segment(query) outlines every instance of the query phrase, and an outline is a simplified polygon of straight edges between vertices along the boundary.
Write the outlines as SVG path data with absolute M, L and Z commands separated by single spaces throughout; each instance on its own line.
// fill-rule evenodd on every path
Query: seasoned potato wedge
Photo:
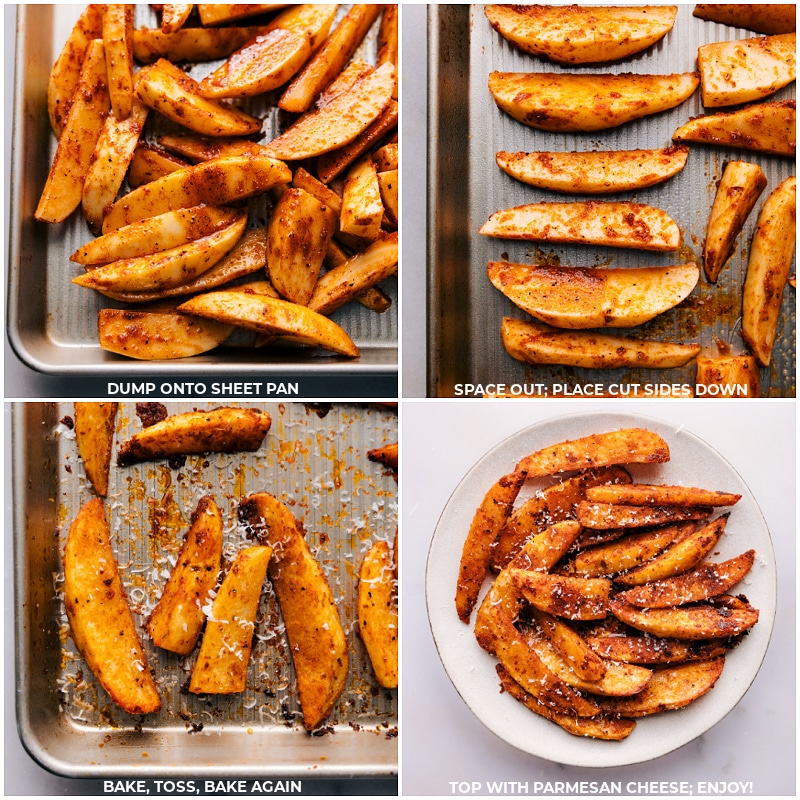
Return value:
M 94 39 L 88 45 L 74 97 L 65 121 L 53 161 L 35 213 L 36 220 L 54 223 L 64 221 L 81 202 L 85 176 L 89 170 L 93 153 L 109 110 L 109 100 L 105 58 L 102 39 Z
M 576 620 L 593 620 L 606 618 L 611 582 L 604 578 L 583 578 L 571 576 L 554 575 L 540 572 L 511 568 L 511 578 L 526 600 L 540 610 L 555 616 Z
M 226 24 L 232 21 L 267 13 L 279 9 L 284 8 L 287 4 L 196 4 L 202 26 L 213 26 Z
M 783 181 L 768 197 L 760 213 L 751 245 L 743 292 L 742 311 L 742 335 L 750 350 L 762 366 L 769 365 L 778 323 L 783 292 L 790 272 L 795 247 L 796 225 L 796 178 L 792 176 Z
M 793 32 L 796 28 L 796 4 L 713 4 L 696 4 L 693 12 L 694 16 L 706 20 L 719 22 L 737 27 L 743 27 L 763 34 L 779 34 Z
M 239 518 L 249 525 L 259 540 L 273 548 L 274 554 L 269 573 L 281 609 L 297 678 L 298 691 L 306 730 L 313 730 L 329 715 L 345 686 L 348 669 L 347 643 L 330 587 L 324 573 L 312 554 L 293 516 L 286 507 L 270 494 L 260 493 L 249 496 L 240 504 Z
M 463 622 L 468 623 L 490 564 L 495 541 L 511 514 L 515 500 L 525 480 L 525 472 L 516 471 L 500 478 L 488 491 L 475 513 L 463 547 L 459 569 L 455 600 L 458 616 Z
M 588 487 L 586 493 L 588 501 L 600 503 L 618 503 L 631 506 L 651 506 L 655 505 L 684 506 L 709 506 L 714 507 L 735 505 L 741 498 L 740 494 L 721 492 L 697 487 L 677 486 L 661 484 L 630 484 L 623 485 L 612 485 Z
M 134 19 L 134 4 L 106 4 L 103 16 L 103 41 L 105 52 L 110 99 L 113 115 L 119 121 L 123 121 L 130 115 L 134 96 L 134 85 L 132 43 L 132 34 Z
M 499 108 L 525 125 L 543 130 L 558 132 L 589 132 L 609 129 L 638 118 L 673 108 L 685 101 L 697 88 L 699 79 L 696 73 L 665 75 L 625 74 L 517 73 L 491 72 L 489 78 L 489 88 Z
M 665 711 L 682 708 L 710 691 L 720 676 L 724 665 L 724 658 L 717 658 L 712 660 L 692 662 L 671 667 L 654 670 L 653 675 L 648 685 L 640 694 L 626 698 L 604 698 L 602 702 L 603 709 L 612 714 L 617 714 L 627 717 L 640 717 Z
M 379 172 L 385 172 L 397 170 L 399 166 L 399 147 L 397 143 L 390 143 L 383 146 L 373 153 L 373 160 Z
M 766 176 L 758 165 L 740 161 L 730 161 L 725 167 L 711 211 L 703 253 L 704 271 L 709 282 L 715 283 L 722 268 L 732 253 L 735 240 L 741 230 L 755 203 L 767 184 Z
M 102 499 L 96 498 L 84 504 L 70 527 L 64 554 L 64 602 L 73 640 L 89 668 L 117 705 L 129 714 L 145 714 L 158 711 L 162 704 L 140 643 L 116 562 Z
M 711 508 L 693 506 L 689 507 L 673 506 L 637 506 L 583 501 L 578 506 L 576 513 L 578 520 L 584 527 L 602 530 L 624 528 L 635 528 L 705 518 L 710 514 Z
M 497 238 L 585 244 L 658 251 L 676 250 L 680 246 L 681 234 L 675 222 L 662 210 L 641 204 L 628 202 L 588 201 L 563 203 L 545 202 L 524 205 L 495 212 L 479 230 L 480 234 Z
M 626 268 L 537 267 L 503 262 L 490 262 L 486 271 L 493 285 L 518 306 L 539 320 L 561 328 L 576 329 L 637 326 L 678 305 L 692 292 L 699 278 L 699 269 L 694 263 L 663 267 Z
M 491 26 L 503 36 L 524 51 L 566 65 L 601 63 L 620 60 L 643 50 L 660 40 L 672 29 L 677 13 L 677 6 L 630 6 L 620 7 L 598 6 L 593 7 L 533 5 L 487 5 L 484 10 Z
M 239 551 L 232 566 L 226 575 L 215 597 L 189 684 L 189 692 L 196 694 L 226 694 L 244 691 L 255 626 L 257 610 L 272 551 L 268 546 L 252 546 Z
M 794 100 L 758 103 L 730 112 L 719 112 L 710 115 L 695 117 L 675 131 L 672 141 L 727 146 L 793 157 L 796 152 L 796 104 Z
M 592 435 L 578 439 L 561 443 L 545 448 L 522 459 L 517 466 L 518 470 L 525 472 L 528 478 L 543 477 L 569 471 L 615 465 L 638 463 L 661 463 L 669 461 L 670 455 L 668 444 L 658 435 L 644 429 L 632 428 Z
M 530 185 L 566 194 L 607 194 L 644 188 L 664 182 L 682 170 L 686 163 L 689 151 L 687 146 L 673 146 L 663 149 L 612 151 L 564 152 L 520 152 L 512 153 L 501 151 L 496 154 L 496 161 L 499 168 L 517 180 Z
M 378 66 L 384 63 L 391 63 L 397 68 L 399 64 L 398 56 L 399 44 L 399 25 L 398 4 L 385 4 L 383 8 L 378 38 L 378 49 L 376 60 Z M 397 100 L 397 83 L 392 96 Z
M 190 526 L 169 578 L 162 591 L 160 599 L 148 620 L 147 627 L 154 644 L 159 647 L 183 655 L 190 653 L 194 648 L 206 619 L 203 607 L 210 602 L 220 573 L 223 542 L 223 522 L 221 512 L 211 496 L 202 496 L 192 514 Z
M 378 683 L 385 688 L 396 688 L 398 684 L 398 615 L 396 596 L 396 581 L 392 565 L 389 545 L 384 541 L 378 541 L 369 550 L 361 566 L 358 587 L 358 628 L 361 639 L 364 643 Z
M 344 356 L 353 358 L 359 355 L 358 348 L 342 328 L 331 320 L 308 308 L 286 301 L 244 292 L 217 291 L 193 298 L 180 306 L 179 312 L 194 314 L 259 332 L 288 337 L 299 343 L 325 349 Z
M 397 471 L 398 467 L 398 463 L 399 447 L 397 442 L 378 448 L 371 449 L 367 453 L 367 457 L 371 460 L 381 463 Z
M 148 64 L 164 58 L 174 63 L 211 61 L 226 58 L 264 31 L 266 26 L 248 27 L 202 28 L 183 28 L 168 34 L 158 29 L 136 28 L 133 33 L 133 54 L 137 61 Z
M 164 4 L 162 9 L 161 30 L 166 34 L 173 33 L 181 29 L 193 10 L 195 4 Z
M 579 678 L 595 683 L 604 677 L 607 667 L 606 662 L 595 653 L 586 643 L 582 636 L 566 623 L 555 617 L 533 608 L 532 615 L 541 632 L 553 649 L 560 655 Z
M 610 369 L 624 367 L 642 367 L 654 369 L 664 369 L 684 366 L 700 353 L 701 345 L 650 341 L 602 334 L 594 331 L 567 331 L 555 329 L 540 323 L 524 321 L 505 317 L 501 325 L 501 335 L 504 347 L 511 356 L 524 363 L 537 364 L 555 364 L 598 369 Z
M 105 497 L 108 489 L 109 474 L 118 404 L 111 402 L 75 402 L 74 407 L 74 418 L 76 442 L 86 475 L 99 496 Z
M 376 168 L 372 160 L 368 155 L 357 161 L 348 172 L 345 178 L 339 224 L 340 230 L 345 233 L 362 237 L 371 241 L 375 240 L 380 233 L 382 220 L 385 212 Z
M 267 412 L 247 408 L 222 407 L 208 411 L 194 411 L 175 414 L 133 435 L 119 450 L 117 461 L 119 466 L 127 466 L 138 462 L 168 458 L 173 455 L 198 454 L 213 452 L 252 452 L 259 449 L 271 425 L 271 417 Z
M 171 155 L 164 149 L 154 145 L 140 141 L 135 150 L 128 169 L 127 181 L 130 188 L 135 188 L 155 180 L 177 170 L 190 166 L 188 162 Z
M 715 658 L 724 655 L 738 643 L 739 637 L 704 641 L 669 639 L 650 636 L 625 636 L 617 634 L 606 636 L 587 636 L 586 643 L 603 658 L 646 665 L 671 664 Z
M 695 382 L 698 387 L 703 387 L 703 396 L 715 396 L 714 392 L 718 391 L 720 395 L 731 397 L 760 397 L 760 378 L 758 365 L 754 356 L 736 356 L 698 357 Z
M 221 157 L 250 155 L 257 156 L 269 155 L 266 146 L 248 140 L 235 137 L 207 137 L 190 134 L 166 134 L 158 137 L 158 144 L 166 150 L 174 155 L 185 158 L 194 163 Z

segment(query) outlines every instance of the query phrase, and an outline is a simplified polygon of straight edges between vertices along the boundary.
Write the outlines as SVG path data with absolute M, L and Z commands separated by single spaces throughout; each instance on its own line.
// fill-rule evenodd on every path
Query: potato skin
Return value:
M 693 15 L 703 20 L 714 21 L 737 27 L 743 27 L 763 34 L 776 34 L 789 33 L 796 30 L 796 4 L 720 4 L 696 4 Z
M 74 407 L 74 416 L 76 440 L 86 474 L 98 494 L 102 497 L 106 496 L 108 488 L 109 470 L 112 452 L 118 403 L 100 402 L 75 402 Z

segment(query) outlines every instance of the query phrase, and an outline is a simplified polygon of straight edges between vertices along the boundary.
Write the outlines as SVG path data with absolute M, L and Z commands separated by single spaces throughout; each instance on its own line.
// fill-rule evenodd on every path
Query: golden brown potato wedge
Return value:
M 164 149 L 154 145 L 140 141 L 137 145 L 130 163 L 127 176 L 128 186 L 132 189 L 157 179 L 177 170 L 190 166 L 188 162 L 171 155 Z
M 73 640 L 89 668 L 116 704 L 129 714 L 153 713 L 160 709 L 161 701 L 142 649 L 116 562 L 102 499 L 96 498 L 84 504 L 70 527 L 64 554 L 64 602 Z
M 703 254 L 704 269 L 707 279 L 714 284 L 722 268 L 732 253 L 735 240 L 742 228 L 756 201 L 768 183 L 762 169 L 757 165 L 741 161 L 732 161 L 727 164 L 719 185 L 710 216 Z
M 602 703 L 603 709 L 612 714 L 618 714 L 627 717 L 640 717 L 665 711 L 683 708 L 712 689 L 721 674 L 724 664 L 724 657 L 710 660 L 695 662 L 654 670 L 651 680 L 647 686 L 640 694 L 626 698 L 603 698 Z
M 109 474 L 118 404 L 110 402 L 74 402 L 74 418 L 76 441 L 86 475 L 99 496 L 105 497 L 108 490 Z
M 381 147 L 373 153 L 372 158 L 379 172 L 386 172 L 398 170 L 399 164 L 399 145 L 396 143 L 390 143 Z
M 455 600 L 458 616 L 463 622 L 468 623 L 490 564 L 495 541 L 511 514 L 515 500 L 525 480 L 525 472 L 516 471 L 500 478 L 489 490 L 477 508 L 465 540 L 460 561 Z
M 541 321 L 560 328 L 577 329 L 612 327 L 635 327 L 680 304 L 692 292 L 699 278 L 699 268 L 693 263 L 662 267 L 626 268 L 539 267 L 505 262 L 489 262 L 487 272 L 490 282 L 516 305 Z
M 624 603 L 642 608 L 663 608 L 683 605 L 708 599 L 727 592 L 741 580 L 750 570 L 754 562 L 755 550 L 749 550 L 745 553 L 721 563 L 702 564 L 695 569 L 681 575 L 658 581 L 653 581 L 617 594 L 616 599 Z
M 358 348 L 343 329 L 334 322 L 309 308 L 286 301 L 252 293 L 229 291 L 216 291 L 193 298 L 180 306 L 179 311 L 213 319 L 263 333 L 287 337 L 301 344 L 322 348 L 352 359 L 360 354 Z
M 685 101 L 697 88 L 699 79 L 696 73 L 665 75 L 625 74 L 518 73 L 491 72 L 489 78 L 489 89 L 499 108 L 525 125 L 546 131 L 563 132 L 592 132 L 616 127 L 632 120 L 673 108 Z
M 189 684 L 189 692 L 196 694 L 230 694 L 244 691 L 256 620 L 256 615 L 272 551 L 270 547 L 254 546 L 243 549 L 237 553 L 236 559 L 225 577 L 215 597 Z
M 195 163 L 225 156 L 238 156 L 247 155 L 260 156 L 269 155 L 266 146 L 258 144 L 247 139 L 218 137 L 206 137 L 190 134 L 167 134 L 158 137 L 157 141 L 159 145 L 172 154 L 187 159 L 191 162 Z
M 133 32 L 133 54 L 137 61 L 148 64 L 164 58 L 174 63 L 211 61 L 226 58 L 264 31 L 266 26 L 248 27 L 202 28 L 186 28 L 167 34 L 159 29 L 136 28 Z
M 398 467 L 399 444 L 395 442 L 379 448 L 370 449 L 367 453 L 367 457 L 371 460 L 381 463 L 397 471 Z
M 106 4 L 103 16 L 103 41 L 105 52 L 110 99 L 113 115 L 119 121 L 123 121 L 130 115 L 134 96 L 134 85 L 132 43 L 132 35 L 134 20 L 134 6 L 130 4 Z
M 611 582 L 604 578 L 583 578 L 571 576 L 554 575 L 540 572 L 511 568 L 511 578 L 526 600 L 540 610 L 555 616 L 576 620 L 593 620 L 606 618 Z
M 206 619 L 203 608 L 213 600 L 211 593 L 216 588 L 221 566 L 223 539 L 223 521 L 221 512 L 211 496 L 204 496 L 199 501 L 191 517 L 191 522 L 175 564 L 163 589 L 158 603 L 149 618 L 147 628 L 155 646 L 183 655 L 189 654 L 194 648 Z
M 164 34 L 171 34 L 181 29 L 193 10 L 195 4 L 164 4 L 162 10 L 161 29 Z
M 398 31 L 399 25 L 398 4 L 386 4 L 383 8 L 378 38 L 378 49 L 375 63 L 379 66 L 386 62 L 393 64 L 397 69 L 399 65 L 398 61 L 399 39 Z M 394 99 L 398 98 L 396 81 L 395 88 L 392 95 Z
M 626 485 L 598 486 L 588 488 L 586 492 L 587 500 L 599 503 L 618 503 L 631 506 L 709 506 L 714 507 L 735 505 L 741 498 L 740 494 L 715 491 L 697 487 L 677 486 L 661 484 L 631 484 Z
M 779 34 L 793 32 L 796 28 L 796 4 L 713 4 L 697 4 L 693 12 L 694 16 L 705 20 L 718 22 L 737 27 L 743 27 L 763 34 Z
M 281 609 L 297 678 L 298 691 L 306 730 L 313 730 L 330 714 L 346 683 L 348 668 L 347 642 L 328 581 L 305 541 L 296 521 L 285 505 L 269 494 L 259 492 L 242 501 L 239 511 L 240 519 L 249 526 L 260 541 L 272 547 L 274 554 L 269 573 Z
M 760 397 L 760 378 L 758 364 L 753 356 L 718 356 L 716 357 L 697 357 L 696 395 L 706 397 L 722 396 L 731 397 Z
M 396 688 L 398 684 L 398 613 L 396 597 L 396 579 L 392 568 L 390 547 L 385 541 L 378 541 L 369 550 L 361 566 L 358 587 L 358 631 L 366 648 L 378 683 L 385 688 Z
M 93 153 L 109 110 L 109 100 L 105 58 L 102 39 L 94 39 L 88 45 L 74 97 L 65 121 L 53 161 L 35 213 L 36 220 L 55 223 L 65 220 L 81 202 L 85 176 L 89 170 Z
M 664 182 L 682 170 L 686 163 L 689 151 L 687 146 L 673 146 L 663 149 L 616 151 L 564 152 L 520 152 L 512 153 L 501 151 L 495 155 L 498 167 L 512 177 L 526 184 L 566 194 L 607 194 L 644 188 Z
M 639 506 L 583 501 L 577 507 L 576 514 L 579 521 L 584 527 L 602 530 L 624 528 L 636 528 L 704 518 L 710 515 L 711 508 L 695 506 L 688 507 L 674 506 Z
M 643 367 L 653 369 L 664 369 L 684 366 L 700 353 L 701 345 L 651 341 L 606 335 L 592 331 L 567 331 L 555 329 L 541 323 L 530 322 L 504 317 L 501 326 L 502 342 L 509 355 L 522 362 L 532 364 L 556 364 L 597 369 L 610 369 L 624 367 Z
M 705 641 L 668 639 L 650 636 L 626 636 L 618 634 L 605 636 L 587 636 L 586 643 L 601 656 L 612 660 L 647 665 L 671 664 L 715 658 L 724 655 L 738 643 L 739 638 L 735 637 Z
M 730 112 L 718 112 L 714 114 L 696 117 L 677 129 L 673 135 L 673 141 L 735 147 L 793 157 L 796 152 L 796 104 L 794 100 L 758 103 Z
M 287 4 L 196 4 L 202 26 L 213 26 L 226 24 L 232 21 L 267 13 L 279 9 L 284 8 Z
M 345 178 L 340 215 L 339 227 L 342 232 L 374 241 L 380 233 L 382 220 L 385 212 L 376 168 L 370 156 L 365 156 L 358 160 L 350 169 Z
M 761 366 L 768 366 L 771 359 L 771 352 L 777 330 L 783 293 L 790 271 L 795 248 L 796 224 L 796 178 L 792 176 L 783 181 L 768 197 L 760 213 L 751 245 L 743 292 L 742 311 L 742 336 Z
M 207 411 L 194 411 L 175 414 L 135 434 L 120 448 L 117 459 L 118 466 L 127 466 L 138 462 L 168 458 L 173 455 L 200 454 L 215 452 L 252 452 L 259 449 L 271 425 L 271 418 L 268 413 L 255 409 L 227 407 L 223 407 Z
M 533 608 L 532 615 L 541 632 L 555 652 L 560 655 L 579 678 L 593 683 L 602 679 L 606 673 L 607 666 L 605 661 L 596 654 L 587 644 L 581 635 L 571 627 L 558 618 Z
M 525 52 L 565 65 L 590 64 L 621 60 L 643 50 L 660 40 L 672 29 L 677 13 L 677 6 L 629 6 L 621 7 L 599 6 L 594 7 L 533 5 L 487 5 L 484 10 L 491 26 L 503 36 Z

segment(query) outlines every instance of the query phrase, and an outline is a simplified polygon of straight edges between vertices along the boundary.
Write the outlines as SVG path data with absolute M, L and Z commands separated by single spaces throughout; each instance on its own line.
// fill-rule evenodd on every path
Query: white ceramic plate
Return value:
M 667 754 L 708 731 L 740 701 L 753 681 L 766 653 L 774 621 L 776 600 L 776 566 L 769 531 L 757 503 L 741 477 L 722 456 L 691 432 L 667 422 L 625 413 L 593 413 L 552 418 L 518 432 L 493 448 L 470 469 L 450 498 L 438 522 L 429 551 L 426 576 L 426 596 L 430 625 L 441 660 L 454 686 L 473 713 L 497 736 L 525 752 L 562 764 L 585 767 L 610 767 L 639 763 Z M 757 552 L 754 568 L 732 593 L 744 594 L 760 612 L 759 622 L 727 657 L 722 676 L 710 692 L 686 708 L 639 719 L 633 733 L 622 742 L 610 742 L 572 736 L 550 722 L 534 714 L 507 694 L 500 694 L 495 667 L 497 660 L 478 646 L 472 628 L 457 618 L 454 601 L 458 567 L 463 545 L 473 514 L 487 491 L 497 478 L 512 471 L 516 463 L 524 456 L 551 444 L 596 433 L 639 426 L 657 433 L 670 444 L 671 461 L 655 465 L 633 465 L 628 468 L 635 481 L 696 486 L 742 494 L 742 498 L 732 509 L 727 527 L 710 560 L 723 561 L 753 547 Z M 552 481 L 528 482 L 517 502 Z M 481 598 L 490 585 L 489 579 L 483 586 Z

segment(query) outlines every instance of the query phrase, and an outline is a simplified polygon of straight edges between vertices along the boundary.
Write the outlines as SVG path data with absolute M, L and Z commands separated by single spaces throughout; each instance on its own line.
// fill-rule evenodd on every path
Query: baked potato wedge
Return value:
M 575 620 L 594 620 L 606 618 L 611 582 L 604 578 L 586 578 L 557 575 L 534 571 L 511 568 L 511 579 L 526 601 L 540 610 L 557 617 Z
M 792 176 L 783 181 L 769 196 L 761 209 L 751 245 L 743 292 L 742 309 L 742 336 L 761 366 L 768 366 L 771 359 L 771 352 L 777 330 L 783 293 L 790 271 L 795 248 L 796 226 L 796 178 Z
M 248 408 L 223 407 L 207 411 L 194 411 L 175 414 L 135 434 L 118 451 L 117 464 L 122 467 L 141 462 L 168 458 L 175 455 L 211 453 L 252 452 L 259 449 L 271 425 L 271 418 L 268 413 Z
M 511 73 L 505 72 L 492 72 L 489 76 L 489 89 L 498 107 L 510 116 L 526 125 L 542 130 L 556 132 L 590 132 L 610 129 L 639 118 L 676 107 L 693 94 L 700 82 L 697 73 L 664 75 L 638 74 Z
M 118 121 L 123 121 L 130 115 L 134 96 L 134 82 L 132 44 L 132 33 L 134 25 L 134 4 L 106 4 L 103 15 L 103 43 L 105 52 L 110 100 L 113 114 Z
M 194 4 L 163 4 L 162 10 L 161 29 L 163 33 L 168 34 L 181 30 L 194 8 Z
M 577 519 L 584 527 L 598 530 L 637 528 L 705 518 L 711 514 L 711 508 L 696 506 L 687 507 L 677 506 L 643 506 L 623 505 L 615 503 L 601 503 L 586 500 L 580 503 L 576 510 Z
M 243 499 L 239 509 L 240 519 L 249 526 L 258 540 L 272 547 L 275 553 L 268 571 L 281 609 L 297 678 L 298 691 L 306 730 L 313 730 L 330 714 L 346 683 L 348 668 L 347 643 L 330 587 L 324 573 L 312 554 L 289 509 L 270 494 L 258 493 Z
M 774 154 L 794 157 L 796 152 L 796 102 L 792 100 L 782 101 L 768 101 L 747 106 L 731 112 L 722 112 L 693 118 L 674 132 L 672 141 L 734 147 Z
M 698 63 L 700 74 L 702 100 L 704 107 L 720 107 L 756 101 L 772 94 L 796 79 L 796 33 L 787 33 L 779 35 L 713 43 L 701 46 L 698 51 Z
M 148 619 L 147 628 L 155 646 L 186 656 L 194 649 L 206 619 L 203 609 L 212 599 L 211 593 L 216 588 L 221 566 L 223 539 L 223 520 L 220 510 L 211 496 L 206 495 L 200 499 L 191 517 L 191 522 L 175 564 L 163 589 L 158 603 Z
M 156 712 L 162 707 L 154 680 L 149 670 L 123 586 L 110 540 L 110 534 L 102 499 L 96 498 L 83 505 L 69 528 L 64 555 L 64 601 L 72 637 L 87 665 L 114 702 L 129 714 L 144 714 Z
M 760 378 L 758 365 L 754 357 L 744 355 L 736 356 L 726 355 L 714 357 L 698 357 L 696 361 L 697 368 L 695 382 L 698 387 L 703 387 L 703 396 L 714 396 L 713 391 L 718 388 L 720 394 L 730 397 L 760 397 Z
M 673 27 L 677 13 L 677 6 L 610 6 L 488 5 L 483 9 L 491 26 L 505 38 L 524 51 L 563 65 L 595 64 L 620 60 L 642 51 L 664 37 Z
M 738 643 L 739 637 L 704 641 L 692 640 L 665 639 L 648 635 L 640 636 L 626 636 L 617 634 L 605 636 L 587 636 L 586 643 L 601 657 L 617 661 L 647 665 L 675 664 L 684 662 L 710 659 L 725 655 Z
M 399 443 L 395 442 L 379 448 L 370 449 L 367 453 L 367 457 L 371 460 L 385 465 L 396 471 L 398 470 Z
M 587 194 L 600 195 L 646 188 L 666 181 L 681 171 L 685 166 L 689 151 L 687 146 L 673 146 L 662 149 L 615 151 L 559 152 L 519 152 L 513 153 L 502 151 L 496 152 L 496 162 L 499 168 L 512 177 L 526 184 L 566 194 Z
M 378 541 L 370 548 L 361 566 L 358 587 L 358 626 L 359 634 L 366 648 L 376 678 L 380 686 L 391 689 L 398 687 L 398 612 L 396 596 L 397 590 L 390 549 L 386 541 Z
M 607 667 L 606 662 L 592 650 L 578 632 L 558 618 L 534 608 L 529 612 L 553 650 L 560 655 L 579 678 L 592 682 L 597 682 L 604 677 Z
M 213 26 L 224 25 L 233 21 L 268 13 L 285 7 L 288 4 L 196 4 L 201 24 L 205 26 Z
M 564 331 L 536 322 L 530 322 L 504 317 L 501 326 L 502 343 L 510 356 L 524 363 L 535 364 L 556 364 L 595 369 L 609 369 L 625 367 L 641 367 L 653 369 L 667 369 L 686 365 L 700 353 L 701 345 L 650 341 L 602 334 L 594 331 Z
M 107 493 L 118 403 L 110 402 L 74 402 L 74 419 L 76 442 L 86 476 L 99 496 L 105 497 Z
M 272 551 L 268 546 L 251 546 L 239 551 L 233 564 L 227 573 L 213 600 L 209 617 L 189 684 L 189 692 L 196 694 L 230 694 L 244 691 L 258 607 Z
M 726 166 L 719 184 L 709 219 L 708 228 L 703 251 L 703 264 L 706 277 L 711 283 L 715 283 L 722 268 L 732 253 L 735 241 L 758 198 L 767 184 L 766 176 L 758 165 L 741 161 L 730 161 Z
M 678 305 L 692 292 L 699 278 L 699 268 L 693 263 L 662 267 L 624 268 L 538 267 L 503 262 L 489 262 L 487 273 L 492 284 L 516 305 L 541 321 L 560 328 L 577 329 L 637 326 Z
M 648 484 L 631 483 L 624 485 L 595 486 L 587 488 L 586 495 L 588 501 L 600 503 L 618 503 L 630 506 L 707 506 L 714 507 L 735 505 L 741 498 L 740 494 L 716 491 L 697 487 L 678 486 L 662 484 Z
M 692 15 L 704 20 L 713 21 L 737 27 L 741 27 L 765 34 L 776 34 L 789 33 L 796 30 L 796 4 L 719 4 L 696 4 Z
M 495 212 L 479 230 L 480 234 L 497 238 L 581 244 L 659 251 L 677 250 L 680 245 L 681 235 L 678 226 L 666 213 L 659 209 L 632 202 L 588 201 L 563 203 L 545 202 L 523 205 Z
M 174 63 L 215 61 L 229 56 L 265 30 L 266 26 L 247 27 L 201 28 L 197 27 L 188 28 L 184 27 L 171 33 L 164 33 L 161 29 L 136 28 L 133 32 L 133 53 L 136 60 L 145 65 L 164 58 Z

